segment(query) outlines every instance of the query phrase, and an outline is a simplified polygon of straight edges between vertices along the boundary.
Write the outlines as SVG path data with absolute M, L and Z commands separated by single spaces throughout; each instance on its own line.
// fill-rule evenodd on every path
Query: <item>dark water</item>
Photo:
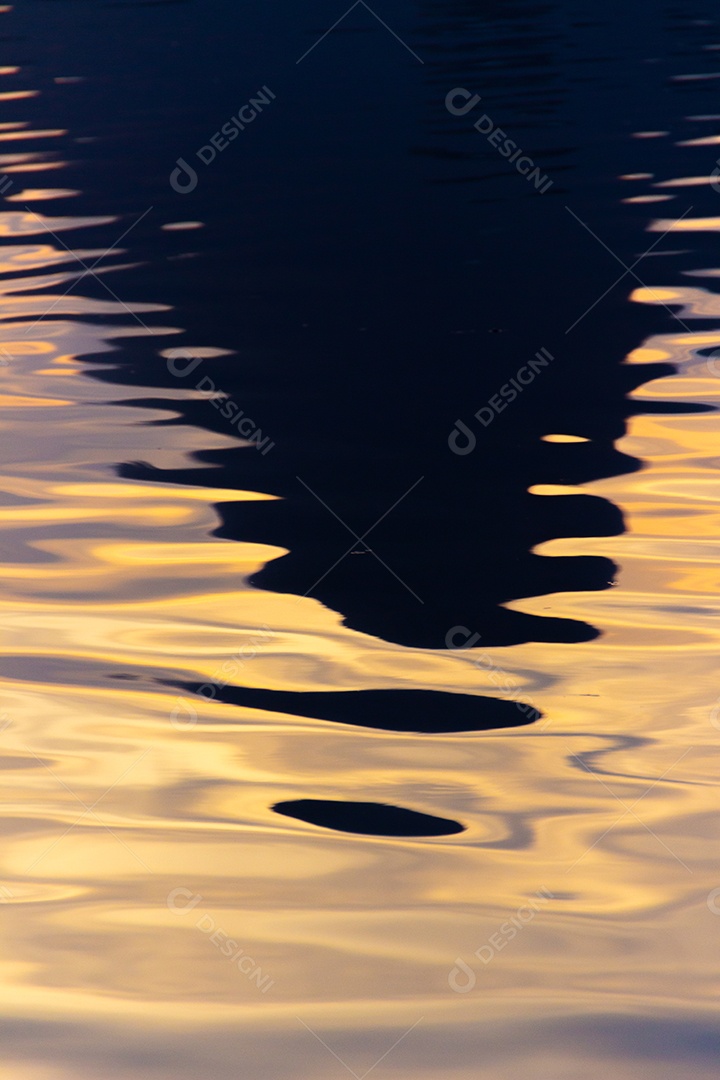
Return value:
M 357 11 L 299 65 L 294 61 L 315 32 L 290 10 L 216 5 L 198 39 L 191 5 L 147 6 L 131 46 L 126 45 L 128 8 L 110 8 L 79 19 L 84 46 L 65 44 L 68 7 L 52 4 L 64 64 L 110 63 L 104 40 L 122 32 L 115 77 L 97 72 L 100 87 L 63 95 L 53 122 L 91 134 L 83 148 L 84 202 L 90 212 L 127 214 L 124 224 L 154 205 L 132 234 L 132 254 L 148 262 L 118 289 L 183 310 L 183 349 L 209 341 L 234 353 L 197 373 L 231 397 L 274 444 L 269 451 L 206 455 L 202 483 L 235 484 L 280 495 L 282 502 L 222 509 L 222 536 L 278 545 L 290 550 L 254 577 L 258 587 L 318 597 L 355 629 L 414 647 L 443 649 L 448 628 L 465 624 L 488 645 L 591 639 L 596 630 L 575 620 L 528 616 L 499 607 L 504 601 L 558 591 L 607 588 L 614 567 L 597 557 L 547 560 L 529 553 L 534 545 L 557 535 L 613 535 L 623 529 L 618 509 L 590 496 L 539 501 L 526 492 L 532 483 L 581 482 L 638 467 L 611 447 L 631 409 L 623 397 L 642 377 L 619 363 L 658 315 L 628 311 L 622 287 L 582 317 L 619 275 L 618 264 L 572 215 L 577 215 L 628 265 L 636 258 L 643 207 L 619 209 L 607 190 L 628 167 L 628 134 L 672 120 L 652 99 L 666 87 L 668 59 L 644 56 L 650 46 L 678 49 L 677 23 L 645 33 L 649 7 L 619 5 L 598 23 L 594 10 L 519 7 L 503 13 L 462 6 L 420 11 L 417 27 L 402 7 L 390 13 L 424 56 L 422 65 L 367 13 Z M 488 109 L 553 182 L 546 198 L 504 161 L 471 126 Z M 141 338 L 106 379 L 156 389 L 148 404 L 162 404 L 162 385 L 177 386 L 152 342 Z M 264 85 L 277 97 L 208 167 L 194 157 L 238 100 L 249 100 Z M 554 358 L 512 406 L 485 428 L 472 416 L 543 348 Z M 443 102 L 448 91 L 467 84 L 482 94 L 482 106 L 466 117 L 451 117 Z M 198 186 L 178 197 L 166 183 L 170 168 L 182 155 L 199 166 Z M 229 421 L 201 400 L 182 407 L 182 420 L 226 432 Z M 157 252 L 157 223 L 179 217 L 205 222 L 203 235 L 176 234 Z M 465 458 L 449 452 L 448 439 L 458 417 L 471 427 L 478 444 Z M 541 435 L 558 430 L 585 436 L 591 444 L 538 446 Z M 639 143 L 632 167 L 648 169 L 657 153 Z M 126 477 L 160 479 L 141 464 L 124 467 Z M 313 11 L 319 32 L 333 12 Z M 703 30 L 684 25 L 688 46 Z M 372 558 L 360 539 L 371 528 Z
M 10 790 L 2 821 L 8 839 L 5 1039 L 8 1078 L 364 1075 L 535 1077 L 711 1077 L 717 1059 L 716 852 L 717 434 L 714 381 L 718 318 L 720 12 L 711 4 L 476 2 L 357 5 L 30 0 L 2 13 L 2 334 L 7 377 L 4 518 L 9 741 L 3 769 L 33 772 Z

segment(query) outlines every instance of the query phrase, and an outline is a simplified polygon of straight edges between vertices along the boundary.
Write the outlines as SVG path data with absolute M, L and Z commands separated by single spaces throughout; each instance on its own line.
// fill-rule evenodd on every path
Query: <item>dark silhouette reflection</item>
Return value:
M 642 78 L 644 69 L 628 67 L 631 45 L 608 52 L 615 34 L 609 21 L 592 35 L 565 23 L 563 5 L 423 4 L 417 42 L 426 65 L 417 71 L 374 33 L 332 35 L 314 57 L 315 75 L 293 83 L 293 106 L 269 114 L 259 135 L 265 156 L 283 161 L 302 115 L 310 142 L 289 178 L 219 167 L 185 201 L 195 215 L 222 229 L 223 241 L 210 258 L 185 261 L 165 281 L 182 283 L 184 317 L 197 315 L 181 344 L 205 341 L 208 311 L 215 311 L 214 333 L 239 355 L 208 362 L 180 383 L 138 342 L 132 370 L 105 371 L 99 378 L 189 388 L 202 377 L 234 400 L 276 445 L 266 455 L 253 447 L 198 455 L 205 468 L 171 473 L 137 463 L 124 467 L 124 476 L 244 487 L 280 495 L 278 503 L 223 504 L 220 537 L 272 544 L 289 550 L 253 577 L 255 587 L 316 598 L 361 632 L 411 647 L 443 649 L 449 629 L 462 623 L 487 647 L 534 641 L 581 642 L 597 636 L 596 628 L 577 620 L 512 611 L 502 605 L 526 597 L 609 588 L 618 569 L 606 558 L 587 556 L 548 558 L 531 552 L 551 537 L 615 535 L 625 528 L 618 509 L 598 497 L 529 495 L 533 484 L 580 484 L 640 467 L 613 447 L 634 407 L 625 397 L 636 385 L 672 371 L 668 365 L 622 367 L 622 359 L 658 322 L 657 312 L 625 301 L 627 282 L 592 307 L 618 276 L 612 257 L 565 209 L 566 202 L 628 264 L 636 258 L 642 227 L 635 210 L 618 215 L 615 176 L 628 170 L 628 145 L 607 138 L 601 158 L 588 145 L 587 127 L 613 134 L 624 100 L 612 73 Z M 482 106 L 555 181 L 543 196 L 472 127 L 477 115 L 453 116 L 444 105 L 447 92 L 459 85 L 482 95 Z M 501 413 L 487 405 L 542 349 L 553 358 Z M 228 421 L 206 399 L 174 404 L 182 421 L 231 433 Z M 420 101 L 420 124 L 389 104 L 399 86 Z M 476 444 L 469 454 L 454 453 L 448 440 L 460 419 Z M 587 443 L 552 445 L 540 440 L 553 433 L 582 435 Z M 371 52 L 378 67 L 372 89 L 362 73 Z M 335 92 L 328 96 L 316 81 L 320 71 L 333 76 Z M 570 39 L 583 68 L 567 64 Z M 247 261 L 256 258 L 262 273 L 248 277 Z M 340 137 L 352 116 L 353 143 Z M 601 164 L 604 187 L 599 197 L 595 172 Z M 237 202 L 253 214 L 227 212 Z
M 200 454 L 198 470 L 159 471 L 144 463 L 128 463 L 120 470 L 123 477 L 266 490 L 281 497 L 277 502 L 221 504 L 219 536 L 288 548 L 288 554 L 269 563 L 252 581 L 257 587 L 311 596 L 342 614 L 350 627 L 407 646 L 445 648 L 448 630 L 461 623 L 480 635 L 483 646 L 512 644 L 528 640 L 573 642 L 591 639 L 597 631 L 580 621 L 525 615 L 500 605 L 525 596 L 609 588 L 617 569 L 609 560 L 595 556 L 543 557 L 530 550 L 551 537 L 612 536 L 624 530 L 620 510 L 605 500 L 587 495 L 538 495 L 527 492 L 534 484 L 570 485 L 639 468 L 639 463 L 614 450 L 605 429 L 610 425 L 619 436 L 630 408 L 622 392 L 672 370 L 667 364 L 606 370 L 599 363 L 600 376 L 582 363 L 584 390 L 572 402 L 567 380 L 554 388 L 563 401 L 537 387 L 537 410 L 517 403 L 517 416 L 498 416 L 472 454 L 462 458 L 449 451 L 446 438 L 453 425 L 409 428 L 406 421 L 386 415 L 387 438 L 368 443 L 364 409 L 353 409 L 344 389 L 342 403 L 332 403 L 332 386 L 314 406 L 298 385 L 284 392 L 279 384 L 276 398 L 242 400 L 251 416 L 257 414 L 276 445 L 267 456 L 253 448 Z M 174 403 L 181 420 L 223 431 L 223 419 L 206 400 Z M 202 368 L 217 386 L 235 388 L 238 366 L 206 361 Z M 542 442 L 541 435 L 554 432 L 580 433 L 592 441 L 568 444 Z M 454 388 L 451 381 L 427 396 L 437 408 Z M 160 396 L 143 402 L 151 409 L 163 404 Z M 375 416 L 386 413 L 382 397 L 374 407 Z M 295 421 L 288 405 L 294 399 L 299 404 Z M 159 372 L 149 355 L 146 370 Z M 108 378 L 123 378 L 122 370 L 108 373 Z
M 278 813 L 315 825 L 340 831 L 367 835 L 416 837 L 453 835 L 464 831 L 464 826 L 454 821 L 395 806 L 366 802 L 348 802 L 332 800 L 302 799 L 277 803 L 271 808 Z
M 535 708 L 525 703 L 480 696 L 420 690 L 373 690 L 329 692 L 291 692 L 227 686 L 219 689 L 214 687 L 213 699 L 242 707 L 309 717 L 337 723 L 398 732 L 442 734 L 446 733 L 493 730 L 527 725 L 541 718 L 542 714 Z M 202 695 L 202 684 L 175 683 L 168 683 L 189 693 Z
M 82 26 L 82 56 L 101 98 L 43 99 L 43 120 L 83 138 L 86 214 L 154 208 L 128 236 L 135 265 L 112 279 L 123 295 L 156 300 L 179 312 L 182 335 L 156 335 L 164 316 L 147 315 L 151 336 L 123 340 L 122 353 L 98 356 L 94 378 L 148 388 L 147 407 L 165 408 L 178 422 L 237 436 L 239 430 L 201 390 L 181 401 L 177 390 L 214 387 L 275 444 L 265 453 L 251 446 L 197 454 L 198 467 L 173 471 L 136 461 L 120 467 L 121 476 L 271 492 L 281 501 L 221 505 L 220 537 L 273 544 L 288 550 L 253 577 L 256 587 L 316 598 L 361 632 L 410 647 L 445 648 L 450 628 L 464 624 L 485 646 L 590 640 L 598 631 L 584 622 L 554 616 L 551 598 L 543 617 L 506 609 L 505 604 L 528 597 L 608 588 L 617 571 L 610 560 L 592 556 L 549 558 L 532 552 L 546 539 L 618 534 L 624 527 L 618 508 L 593 496 L 530 495 L 538 484 L 577 485 L 640 467 L 612 447 L 638 406 L 626 397 L 635 386 L 673 370 L 666 365 L 623 366 L 622 360 L 648 333 L 673 326 L 670 313 L 625 300 L 634 278 L 619 275 L 645 249 L 646 206 L 619 207 L 622 174 L 641 169 L 643 146 L 617 134 L 619 115 L 627 128 L 667 127 L 701 91 L 685 87 L 680 107 L 664 99 L 653 126 L 655 71 L 643 63 L 655 23 L 642 10 L 604 13 L 593 3 L 421 3 L 413 38 L 423 66 L 360 7 L 299 66 L 316 20 L 283 3 L 246 12 L 242 38 L 213 39 L 213 79 L 202 78 L 189 33 L 180 33 L 169 58 L 161 8 L 147 16 L 144 45 L 178 97 L 155 114 L 131 73 L 109 102 L 101 71 L 93 71 L 92 26 Z M 198 165 L 198 186 L 182 196 L 167 181 L 179 156 L 192 154 L 237 106 L 239 69 L 250 87 L 272 86 L 273 102 L 211 165 Z M 479 113 L 489 115 L 554 182 L 544 195 L 474 127 Z M 183 377 L 169 369 L 160 349 L 211 346 L 230 350 Z M 476 112 L 449 112 L 445 96 L 457 86 L 481 97 Z M 669 256 L 641 263 L 643 281 L 664 283 L 673 264 Z M 179 220 L 204 222 L 204 230 L 158 234 L 158 223 Z M 529 383 L 518 374 L 540 354 L 550 358 Z M 590 441 L 573 444 L 544 443 L 547 434 L 574 434 Z M 409 16 L 390 2 L 384 16 L 402 28 Z M 98 231 L 77 229 L 77 246 L 98 244 Z M 112 140 L 102 141 L 104 107 L 113 119 Z M 88 276 L 82 291 L 105 298 L 102 288 Z M 219 1 L 234 26 L 236 7 Z M 176 12 L 182 21 L 196 8 L 189 3 Z M 679 195 L 673 213 L 688 208 Z M 193 78 L 178 79 L 185 63 Z

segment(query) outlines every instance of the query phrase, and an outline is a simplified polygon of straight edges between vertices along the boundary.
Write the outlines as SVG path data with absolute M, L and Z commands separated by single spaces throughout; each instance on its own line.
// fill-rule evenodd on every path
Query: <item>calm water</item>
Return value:
M 363 1079 L 534 1080 L 710 1080 L 720 1054 L 720 823 L 720 609 L 720 254 L 720 14 L 714 4 L 476 2 L 288 5 L 222 0 L 140 3 L 27 0 L 0 9 L 0 359 L 2 643 L 0 930 L 0 1077 L 15 1080 Z

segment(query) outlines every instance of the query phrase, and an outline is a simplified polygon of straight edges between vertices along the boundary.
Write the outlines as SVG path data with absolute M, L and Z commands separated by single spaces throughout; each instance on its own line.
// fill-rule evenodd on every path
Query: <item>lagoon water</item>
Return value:
M 0 1077 L 10 1080 L 380 1079 L 587 1080 L 708 1080 L 718 1074 L 720 974 L 720 572 L 720 179 L 720 18 L 712 5 L 465 0 L 343 4 L 27 1 L 0 8 L 0 627 L 0 774 Z

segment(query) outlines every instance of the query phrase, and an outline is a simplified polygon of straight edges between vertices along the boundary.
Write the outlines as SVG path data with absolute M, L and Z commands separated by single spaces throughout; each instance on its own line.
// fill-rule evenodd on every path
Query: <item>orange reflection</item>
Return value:
M 25 90 L 23 91 L 6 91 L 0 92 L 0 101 L 10 101 L 27 99 L 39 96 L 40 91 L 34 90 Z
M 71 189 L 49 188 L 29 188 L 15 194 L 5 196 L 7 202 L 23 202 L 42 201 L 65 198 L 75 197 L 81 194 L 79 191 Z
M 8 129 L 15 129 L 22 125 L 11 124 L 0 126 L 0 132 L 5 128 L 5 133 L 0 133 L 0 142 L 15 142 L 16 140 L 53 138 L 68 135 L 67 129 L 20 130 L 14 130 L 10 134 Z
M 720 229 L 720 217 L 692 218 L 686 217 L 678 220 L 662 219 L 654 220 L 648 227 L 648 231 L 665 233 L 670 232 L 715 231 Z

